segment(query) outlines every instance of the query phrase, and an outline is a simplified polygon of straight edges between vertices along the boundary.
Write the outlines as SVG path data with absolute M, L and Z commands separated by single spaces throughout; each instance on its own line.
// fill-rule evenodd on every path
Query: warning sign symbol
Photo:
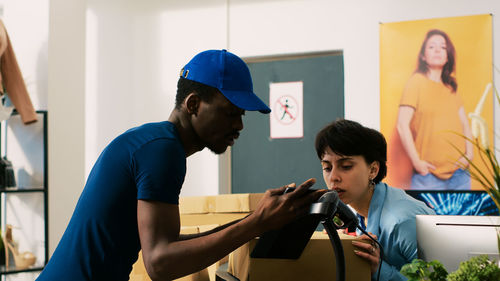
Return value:
M 297 101 L 293 97 L 289 95 L 285 95 L 278 98 L 274 107 L 274 112 L 277 114 L 274 114 L 275 118 L 282 124 L 287 125 L 293 123 L 297 119 L 299 111 L 299 105 Z

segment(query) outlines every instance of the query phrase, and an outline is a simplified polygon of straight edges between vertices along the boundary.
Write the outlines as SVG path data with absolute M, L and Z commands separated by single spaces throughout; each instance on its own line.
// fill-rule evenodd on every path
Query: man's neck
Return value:
M 168 121 L 174 124 L 179 134 L 180 139 L 185 151 L 187 157 L 201 150 L 205 147 L 199 143 L 201 143 L 192 126 L 190 122 L 189 117 L 186 113 L 174 108 L 169 117 Z

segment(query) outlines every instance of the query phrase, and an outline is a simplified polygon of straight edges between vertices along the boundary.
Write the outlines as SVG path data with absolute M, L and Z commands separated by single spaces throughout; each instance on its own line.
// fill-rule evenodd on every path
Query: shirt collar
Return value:
M 370 202 L 369 210 L 368 215 L 368 219 L 367 232 L 371 232 L 379 237 L 380 214 L 381 216 L 382 209 L 385 199 L 387 191 L 387 184 L 380 182 L 374 186 L 374 192 Z

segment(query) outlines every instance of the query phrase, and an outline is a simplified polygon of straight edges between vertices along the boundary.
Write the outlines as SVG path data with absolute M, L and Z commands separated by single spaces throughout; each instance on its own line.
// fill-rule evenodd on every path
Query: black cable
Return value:
M 377 279 L 375 280 L 379 281 L 380 277 L 381 269 L 382 266 L 383 248 L 380 243 L 369 234 L 362 228 L 358 225 L 357 224 L 357 228 L 366 235 L 373 241 L 377 244 L 380 250 L 379 262 L 379 266 L 377 275 Z
M 331 219 L 321 221 L 323 225 L 326 230 L 335 253 L 336 267 L 336 275 L 337 281 L 345 281 L 345 258 L 342 245 L 338 234 L 334 224 Z

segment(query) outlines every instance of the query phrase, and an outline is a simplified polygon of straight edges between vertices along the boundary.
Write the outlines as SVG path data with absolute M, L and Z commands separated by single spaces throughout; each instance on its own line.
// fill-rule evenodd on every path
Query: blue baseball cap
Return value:
M 250 72 L 246 64 L 242 59 L 226 50 L 208 50 L 198 54 L 188 62 L 181 71 L 180 76 L 186 79 L 194 81 L 216 88 L 234 105 L 242 109 L 250 111 L 259 111 L 262 113 L 270 113 L 271 109 L 253 92 L 253 85 Z

